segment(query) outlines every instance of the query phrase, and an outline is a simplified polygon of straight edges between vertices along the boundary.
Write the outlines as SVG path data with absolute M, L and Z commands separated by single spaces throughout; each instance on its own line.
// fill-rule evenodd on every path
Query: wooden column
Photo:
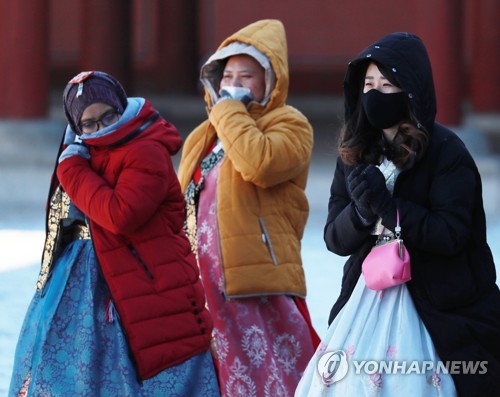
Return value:
M 81 56 L 80 60 L 81 70 L 99 70 L 110 74 L 119 80 L 129 96 L 133 92 L 132 76 L 131 9 L 131 0 L 85 0 L 83 8 L 81 23 L 82 30 L 81 43 Z
M 158 1 L 159 10 L 158 15 L 159 20 L 158 45 L 158 66 L 156 70 L 157 81 L 159 82 L 159 88 L 167 94 L 178 92 L 195 92 L 198 83 L 199 71 L 200 66 L 197 57 L 197 28 L 198 24 L 197 15 L 197 2 L 181 0 Z
M 500 80 L 498 76 L 500 72 L 500 2 L 497 0 L 475 0 L 470 3 L 472 21 L 471 26 L 472 44 L 470 66 L 470 85 L 469 85 L 472 108 L 474 112 L 500 112 Z
M 48 0 L 0 0 L 0 13 L 2 20 L 0 27 L 0 74 L 2 82 L 0 86 L 0 117 L 9 118 L 40 118 L 46 116 L 48 108 L 49 61 L 48 52 Z
M 437 121 L 449 125 L 457 125 L 461 123 L 462 115 L 462 105 L 466 90 L 464 74 L 464 61 L 463 40 L 462 0 L 422 0 L 414 3 L 416 18 L 418 22 L 418 33 L 424 42 L 428 51 L 432 66 L 437 98 Z

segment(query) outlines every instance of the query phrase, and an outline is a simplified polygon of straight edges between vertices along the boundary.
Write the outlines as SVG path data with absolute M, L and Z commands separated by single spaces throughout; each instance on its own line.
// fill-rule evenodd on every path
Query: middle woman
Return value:
M 186 229 L 194 251 L 198 258 L 207 297 L 207 303 L 214 320 L 214 353 L 222 395 L 268 396 L 291 396 L 319 340 L 312 326 L 305 301 L 306 286 L 301 257 L 301 240 L 309 211 L 305 190 L 313 143 L 312 127 L 304 115 L 286 104 L 289 84 L 286 37 L 282 22 L 275 20 L 262 20 L 245 27 L 225 40 L 201 68 L 201 80 L 204 86 L 208 118 L 189 135 L 184 145 L 179 171 L 179 178 L 186 197 Z

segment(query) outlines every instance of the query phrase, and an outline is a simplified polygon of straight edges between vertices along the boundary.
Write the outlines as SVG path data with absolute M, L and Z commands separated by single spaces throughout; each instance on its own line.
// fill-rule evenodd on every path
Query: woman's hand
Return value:
M 241 101 L 245 106 L 250 102 L 253 98 L 252 92 L 248 88 L 244 87 L 237 87 L 227 86 L 220 89 L 219 93 L 220 97 L 217 102 L 218 103 L 226 99 L 233 99 Z
M 347 178 L 347 186 L 349 193 L 355 204 L 355 208 L 361 220 L 365 225 L 369 225 L 375 222 L 377 218 L 370 205 L 370 197 L 371 193 L 369 189 L 369 185 L 366 179 L 364 172 L 368 165 L 359 165 L 351 171 Z
M 89 151 L 86 145 L 82 142 L 81 138 L 72 131 L 68 125 L 65 134 L 63 144 L 68 145 L 63 151 L 60 156 L 58 162 L 60 163 L 64 160 L 70 157 L 75 155 L 80 156 L 88 160 L 90 157 Z
M 370 164 L 362 172 L 367 183 L 367 189 L 370 191 L 369 206 L 372 212 L 382 218 L 392 207 L 392 198 L 391 194 L 387 188 L 385 177 L 378 167 Z

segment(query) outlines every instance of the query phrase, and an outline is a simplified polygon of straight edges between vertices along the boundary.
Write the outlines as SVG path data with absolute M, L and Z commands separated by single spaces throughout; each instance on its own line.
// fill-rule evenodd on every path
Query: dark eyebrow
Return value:
M 374 76 L 368 75 L 369 76 L 365 76 L 364 80 L 373 80 L 374 78 Z M 390 83 L 390 80 L 386 78 L 386 77 L 382 75 L 381 78 L 383 80 L 389 81 Z
M 238 70 L 237 72 L 240 74 L 246 74 L 255 73 L 255 70 L 253 69 L 248 69 L 248 68 L 246 69 Z M 228 70 L 227 71 L 229 73 L 235 73 L 235 71 L 230 69 Z M 226 69 L 225 71 L 224 69 L 224 73 L 226 73 Z

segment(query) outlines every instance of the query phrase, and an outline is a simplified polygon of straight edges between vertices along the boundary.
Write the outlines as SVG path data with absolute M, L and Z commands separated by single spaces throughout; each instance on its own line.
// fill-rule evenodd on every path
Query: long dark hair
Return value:
M 418 120 L 412 109 L 408 105 L 408 118 L 400 123 L 395 137 L 392 142 L 386 142 L 382 130 L 373 127 L 368 121 L 360 100 L 363 90 L 363 84 L 360 84 L 360 90 L 355 108 L 349 118 L 345 120 L 340 132 L 338 147 L 339 154 L 343 162 L 348 165 L 354 165 L 362 163 L 373 164 L 379 164 L 384 156 L 393 162 L 400 169 L 410 165 L 421 158 L 427 149 L 429 138 L 428 132 Z M 401 86 L 388 69 L 377 63 L 380 71 L 389 81 L 399 87 Z M 363 80 L 369 63 L 367 61 L 363 73 L 359 75 Z

